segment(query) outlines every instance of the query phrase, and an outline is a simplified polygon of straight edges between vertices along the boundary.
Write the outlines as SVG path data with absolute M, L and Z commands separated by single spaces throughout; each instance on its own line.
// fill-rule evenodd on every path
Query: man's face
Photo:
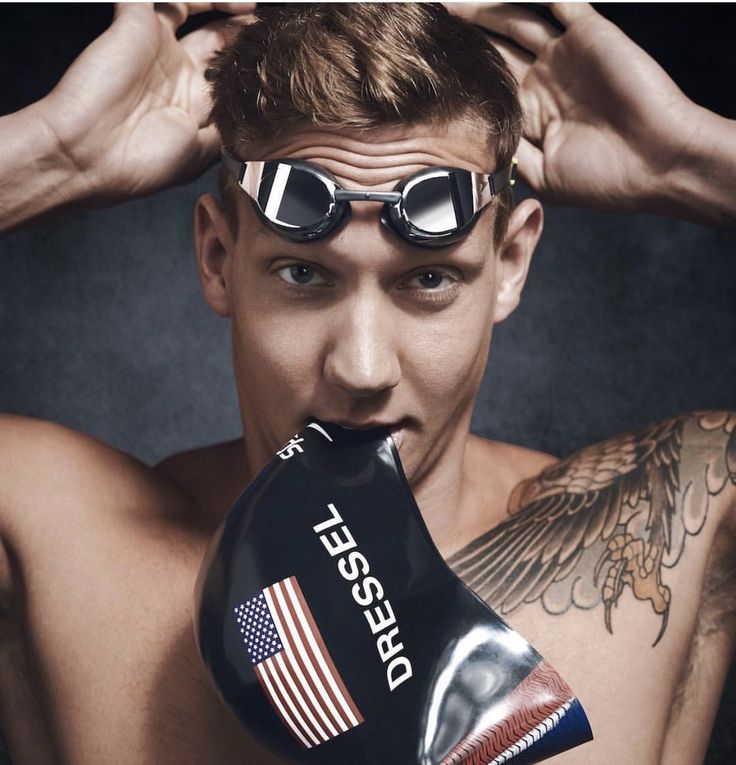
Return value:
M 354 427 L 383 424 L 394 429 L 408 480 L 415 485 L 464 443 L 475 397 L 485 368 L 492 326 L 509 312 L 507 297 L 499 309 L 499 285 L 503 283 L 503 261 L 493 246 L 494 203 L 486 207 L 470 236 L 455 245 L 432 249 L 413 245 L 380 224 L 381 204 L 373 202 L 354 202 L 349 222 L 328 238 L 306 244 L 289 242 L 265 227 L 254 213 L 245 193 L 239 201 L 237 238 L 207 235 L 215 227 L 204 213 L 198 222 L 198 250 L 206 252 L 220 243 L 216 299 L 208 298 L 218 312 L 231 316 L 234 363 L 249 460 L 255 470 L 313 417 Z M 300 133 L 268 147 L 268 151 L 245 159 L 292 158 L 308 160 L 330 171 L 344 189 L 392 190 L 401 178 L 427 167 L 441 165 L 483 172 L 492 171 L 484 131 L 459 121 L 443 128 L 432 125 L 371 131 L 364 134 L 318 130 Z

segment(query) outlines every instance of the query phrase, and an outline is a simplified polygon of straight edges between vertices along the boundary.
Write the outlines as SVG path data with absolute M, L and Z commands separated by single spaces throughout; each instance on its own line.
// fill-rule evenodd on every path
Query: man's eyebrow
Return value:
M 461 247 L 453 248 L 449 247 L 447 248 L 422 248 L 420 253 L 418 247 L 416 252 L 412 252 L 411 257 L 419 266 L 424 265 L 429 265 L 433 263 L 445 263 L 448 265 L 457 265 L 458 267 L 475 268 L 482 268 L 488 260 L 490 253 L 485 249 L 479 251 L 467 252 L 463 252 Z
M 461 247 L 454 248 L 450 247 L 442 248 L 418 247 L 408 248 L 400 247 L 383 266 L 385 267 L 408 270 L 435 265 L 455 266 L 459 268 L 474 269 L 483 269 L 491 253 L 484 249 L 463 252 Z M 308 245 L 298 245 L 294 247 L 288 247 L 288 254 L 296 259 L 302 257 L 307 260 L 311 259 L 314 254 L 322 261 L 326 263 L 338 263 L 345 258 L 343 253 L 334 250 L 322 241 L 322 247 L 312 248 Z

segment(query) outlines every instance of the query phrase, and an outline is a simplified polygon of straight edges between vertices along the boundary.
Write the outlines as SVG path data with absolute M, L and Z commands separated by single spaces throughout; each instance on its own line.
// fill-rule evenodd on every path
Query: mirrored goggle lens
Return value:
M 413 226 L 423 232 L 434 235 L 456 231 L 469 223 L 475 212 L 471 173 L 462 171 L 454 171 L 419 179 L 404 191 L 404 208 L 406 216 Z
M 274 223 L 289 228 L 302 228 L 314 226 L 321 221 L 330 210 L 333 198 L 330 190 L 320 178 L 304 170 L 279 162 L 268 162 L 264 168 L 257 196 L 258 205 L 266 217 Z

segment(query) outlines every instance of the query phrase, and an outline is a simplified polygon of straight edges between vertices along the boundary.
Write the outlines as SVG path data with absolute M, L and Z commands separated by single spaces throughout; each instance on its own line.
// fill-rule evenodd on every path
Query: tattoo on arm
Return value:
M 615 437 L 585 449 L 543 470 L 537 477 L 522 482 L 514 489 L 509 502 L 509 518 L 448 559 L 448 565 L 498 613 L 507 614 L 524 604 L 539 601 L 548 614 L 563 614 L 572 607 L 591 609 L 603 602 L 605 627 L 612 633 L 612 609 L 629 590 L 638 600 L 649 601 L 654 612 L 662 618 L 655 646 L 666 631 L 672 592 L 663 580 L 664 569 L 673 568 L 682 557 L 687 537 L 699 534 L 706 521 L 710 498 L 718 495 L 729 485 L 736 485 L 736 412 L 699 412 L 673 417 L 630 434 Z

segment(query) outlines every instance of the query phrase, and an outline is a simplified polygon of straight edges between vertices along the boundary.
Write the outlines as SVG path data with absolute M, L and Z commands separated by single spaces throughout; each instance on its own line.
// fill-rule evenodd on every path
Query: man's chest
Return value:
M 205 544 L 157 541 L 141 536 L 137 545 L 124 543 L 108 546 L 103 534 L 97 546 L 56 558 L 55 575 L 49 578 L 38 565 L 28 578 L 25 623 L 13 643 L 7 642 L 1 675 L 4 725 L 13 751 L 13 729 L 27 726 L 27 719 L 32 719 L 38 735 L 24 735 L 20 761 L 91 763 L 252 763 L 275 764 L 281 761 L 268 755 L 252 741 L 217 695 L 196 650 L 193 626 L 193 590 Z
M 280 762 L 258 748 L 217 696 L 196 651 L 193 626 L 193 590 L 207 541 L 180 533 L 154 534 L 142 531 L 98 532 L 83 540 L 55 539 L 43 561 L 28 573 L 26 641 L 23 648 L 25 677 L 12 688 L 4 681 L 4 698 L 16 697 L 20 715 L 33 697 L 39 726 L 47 727 L 57 753 L 54 761 L 136 763 L 252 762 L 267 765 Z M 576 692 L 591 720 L 596 741 L 556 759 L 569 764 L 617 762 L 656 763 L 682 651 L 666 642 L 652 654 L 650 633 L 641 627 L 647 616 L 634 600 L 617 609 L 617 628 L 614 636 L 605 632 L 600 613 L 594 609 L 553 615 L 533 603 L 507 617 L 511 624 L 547 658 Z
M 89 627 L 63 648 L 43 647 L 39 653 L 30 656 L 27 665 L 29 682 L 22 687 L 2 689 L 21 702 L 15 711 L 25 714 L 23 696 L 31 693 L 41 700 L 38 726 L 52 726 L 46 733 L 55 746 L 51 762 L 100 763 L 233 763 L 276 765 L 282 761 L 269 755 L 253 742 L 216 695 L 196 652 L 191 625 L 191 608 L 180 598 L 177 619 L 159 604 L 151 604 L 149 610 L 110 620 L 88 617 Z M 635 673 L 619 666 L 606 666 L 588 651 L 580 650 L 558 659 L 548 656 L 580 697 L 590 717 L 597 740 L 556 760 L 569 764 L 621 762 L 654 763 L 662 720 L 657 718 L 658 699 L 644 695 Z M 26 760 L 42 762 L 34 758 L 34 740 L 28 740 Z M 552 642 L 565 643 L 561 636 L 552 635 Z M 38 743 L 44 738 L 39 729 Z

